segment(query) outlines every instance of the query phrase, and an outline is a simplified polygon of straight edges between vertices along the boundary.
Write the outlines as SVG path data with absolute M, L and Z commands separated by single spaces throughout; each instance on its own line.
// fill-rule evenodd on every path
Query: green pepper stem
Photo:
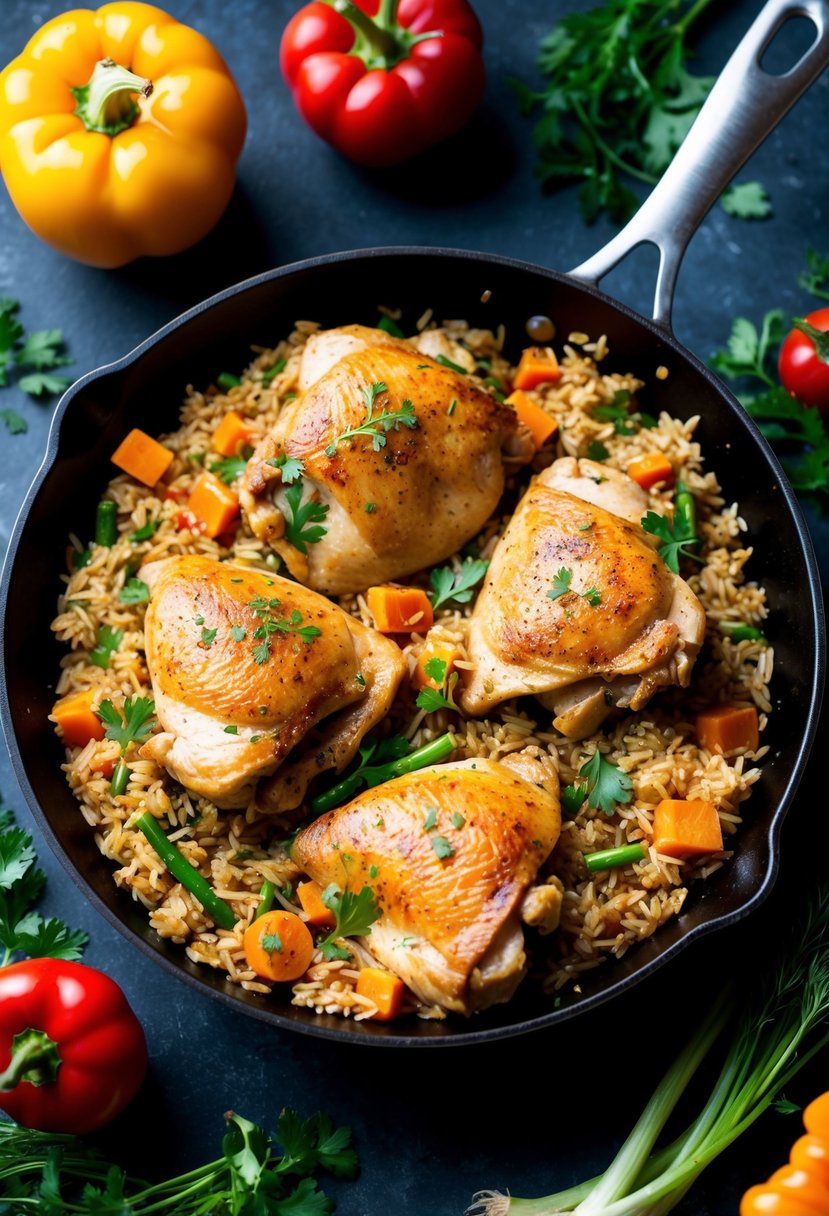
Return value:
M 28 1027 L 14 1036 L 9 1064 L 0 1077 L 0 1092 L 10 1092 L 22 1081 L 26 1081 L 36 1086 L 41 1086 L 55 1081 L 61 1061 L 56 1042 L 43 1031 Z
M 134 93 L 148 98 L 153 90 L 152 82 L 136 75 L 110 59 L 102 59 L 97 62 L 87 85 L 71 89 L 77 103 L 75 113 L 82 121 L 87 130 L 114 136 L 132 125 L 140 112 L 133 98 Z

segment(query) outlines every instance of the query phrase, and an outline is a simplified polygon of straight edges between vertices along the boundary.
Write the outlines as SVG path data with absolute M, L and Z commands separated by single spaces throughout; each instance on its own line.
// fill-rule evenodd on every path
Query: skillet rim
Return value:
M 759 907 L 770 894 L 779 871 L 781 829 L 802 778 L 818 728 L 826 665 L 826 643 L 823 598 L 817 559 L 802 510 L 776 456 L 757 427 L 724 383 L 676 338 L 670 326 L 644 316 L 585 280 L 523 260 L 485 252 L 445 247 L 403 245 L 346 250 L 302 260 L 262 272 L 220 290 L 164 324 L 119 359 L 88 371 L 69 387 L 55 407 L 44 456 L 25 495 L 13 527 L 0 576 L 0 628 L 5 622 L 10 587 L 18 550 L 33 505 L 46 478 L 60 458 L 62 424 L 75 399 L 91 383 L 127 370 L 150 350 L 202 314 L 267 282 L 338 264 L 386 258 L 452 259 L 479 265 L 483 263 L 547 278 L 589 295 L 646 330 L 650 336 L 669 346 L 682 363 L 704 378 L 746 430 L 777 481 L 782 498 L 778 511 L 785 505 L 794 526 L 807 577 L 810 633 L 814 646 L 814 661 L 804 725 L 795 759 L 767 827 L 768 862 L 756 889 L 740 906 L 695 925 L 631 973 L 574 1003 L 514 1023 L 479 1029 L 455 1029 L 443 1035 L 376 1033 L 377 1027 L 355 1034 L 356 1022 L 330 1027 L 315 1015 L 299 1021 L 275 1010 L 241 1002 L 233 993 L 208 984 L 197 974 L 188 972 L 128 925 L 96 892 L 70 858 L 30 785 L 14 728 L 7 679 L 0 680 L 0 715 L 15 776 L 36 822 L 56 856 L 92 905 L 132 944 L 174 976 L 239 1013 L 300 1034 L 363 1046 L 437 1048 L 470 1046 L 538 1031 L 590 1012 L 645 980 L 693 943 L 709 933 L 739 923 Z M 3 630 L 3 672 L 6 667 L 5 634 Z

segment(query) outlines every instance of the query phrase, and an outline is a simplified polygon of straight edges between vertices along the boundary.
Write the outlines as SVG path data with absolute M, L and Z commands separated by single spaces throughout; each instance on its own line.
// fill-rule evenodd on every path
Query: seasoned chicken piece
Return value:
M 362 942 L 385 967 L 399 975 L 422 1000 L 466 1015 L 510 998 L 525 972 L 526 959 L 520 917 L 522 898 L 557 842 L 561 825 L 558 780 L 552 767 L 525 754 L 498 761 L 479 759 L 437 766 L 403 776 L 363 793 L 347 805 L 323 815 L 298 835 L 292 849 L 293 860 L 321 885 L 336 884 L 356 892 L 369 885 L 383 913 Z
M 647 499 L 629 478 L 602 465 L 567 458 L 544 470 L 531 484 L 497 546 L 470 621 L 469 656 L 476 666 L 460 699 L 465 710 L 478 716 L 510 697 L 535 693 L 555 714 L 554 727 L 575 740 L 593 733 L 614 706 L 640 709 L 658 688 L 671 684 L 686 686 L 704 634 L 704 611 L 685 581 L 668 569 L 638 521 L 646 512 Z
M 158 761 L 181 785 L 227 809 L 247 806 L 258 779 L 280 770 L 262 794 L 262 809 L 287 810 L 299 805 L 310 777 L 328 768 L 341 769 L 352 759 L 364 734 L 386 714 L 406 667 L 398 647 L 318 595 L 290 581 L 247 567 L 193 555 L 171 557 L 143 566 L 139 575 L 152 589 L 145 622 L 146 654 L 161 731 L 143 744 L 141 755 Z M 285 757 L 305 741 L 310 753 L 284 765 Z
M 468 378 L 420 353 L 407 341 L 391 338 L 382 331 L 352 326 L 320 333 L 308 341 L 299 372 L 304 391 L 285 408 L 273 430 L 259 443 L 247 467 L 240 499 L 253 531 L 279 553 L 296 579 L 334 596 L 392 580 L 447 558 L 474 535 L 495 509 L 504 487 L 504 453 L 528 460 L 533 450 L 518 427 L 514 411 L 475 387 Z M 306 510 L 316 510 L 316 536 L 304 537 L 295 517 Z M 284 457 L 303 461 L 302 477 L 294 480 L 295 467 L 283 478 Z

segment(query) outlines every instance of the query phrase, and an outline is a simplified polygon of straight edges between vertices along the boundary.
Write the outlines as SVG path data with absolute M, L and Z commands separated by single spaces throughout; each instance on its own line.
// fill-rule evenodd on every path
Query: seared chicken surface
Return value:
M 503 460 L 506 448 L 517 458 L 529 459 L 532 449 L 519 429 L 514 411 L 475 387 L 466 377 L 418 351 L 412 343 L 390 337 L 384 331 L 354 325 L 314 335 L 304 349 L 299 376 L 300 395 L 284 409 L 275 427 L 259 444 L 247 466 L 240 500 L 254 533 L 280 553 L 294 577 L 320 591 L 336 596 L 397 578 L 433 564 L 455 552 L 479 530 L 496 507 L 504 487 Z M 303 506 L 313 498 L 325 509 L 322 538 L 309 544 L 290 535 L 294 511 L 288 498 L 301 486 Z M 302 478 L 286 486 L 280 466 L 286 456 L 303 462 Z
M 460 700 L 466 712 L 479 716 L 510 697 L 534 693 L 556 714 L 553 725 L 562 733 L 577 740 L 595 731 L 614 705 L 639 710 L 658 688 L 671 684 L 686 686 L 704 634 L 704 610 L 686 582 L 669 570 L 638 522 L 647 510 L 647 496 L 627 475 L 590 461 L 567 458 L 554 463 L 531 483 L 497 546 L 470 622 L 469 653 L 475 667 Z
M 558 780 L 552 767 L 528 755 L 515 755 L 499 761 L 476 759 L 436 766 L 400 777 L 367 791 L 348 804 L 320 817 L 296 837 L 291 857 L 317 882 L 357 891 L 370 885 L 383 912 L 362 942 L 385 967 L 399 975 L 422 1000 L 465 1015 L 510 998 L 525 972 L 526 960 L 521 920 L 524 897 L 557 841 L 561 825 Z
M 143 566 L 139 575 L 152 589 L 145 621 L 146 656 L 161 731 L 144 744 L 140 753 L 164 766 L 176 781 L 222 808 L 242 808 L 250 802 L 257 779 L 279 771 L 259 792 L 262 810 L 288 810 L 300 804 L 310 778 L 328 768 L 340 769 L 351 760 L 364 734 L 386 714 L 406 667 L 398 647 L 315 593 L 285 579 L 239 565 L 192 555 L 172 557 Z M 308 753 L 283 765 L 290 752 L 306 740 Z

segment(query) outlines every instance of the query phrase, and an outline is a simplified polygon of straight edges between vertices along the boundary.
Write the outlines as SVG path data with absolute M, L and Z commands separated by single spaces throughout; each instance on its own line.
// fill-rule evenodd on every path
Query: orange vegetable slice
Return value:
M 432 605 L 423 589 L 392 585 L 369 587 L 366 594 L 367 605 L 375 623 L 375 627 L 379 632 L 388 633 L 426 632 L 432 626 L 434 619 Z
M 111 457 L 112 462 L 133 478 L 150 487 L 155 487 L 173 460 L 174 453 L 141 430 L 136 428 L 130 431 Z
M 69 747 L 78 746 L 83 747 L 92 739 L 103 740 L 106 728 L 91 707 L 97 693 L 95 689 L 87 689 L 59 699 L 53 707 L 51 716 L 59 728 L 63 743 Z
M 370 1015 L 375 1021 L 388 1021 L 398 1016 L 402 1006 L 405 989 L 403 982 L 397 977 L 381 969 L 372 967 L 365 967 L 360 970 L 356 985 L 356 990 L 358 994 L 372 1000 L 376 1006 L 376 1012 Z
M 725 757 L 741 750 L 756 751 L 759 745 L 759 722 L 757 710 L 754 706 L 737 706 L 723 705 L 701 712 L 696 719 L 696 735 L 700 746 L 713 753 L 719 750 Z
M 513 388 L 525 390 L 536 388 L 539 384 L 554 382 L 560 378 L 561 372 L 556 355 L 551 347 L 531 347 L 523 350 L 513 381 Z
M 266 913 L 252 922 L 245 931 L 243 938 L 243 948 L 248 965 L 260 977 L 277 982 L 287 982 L 298 979 L 309 967 L 315 948 L 313 938 L 305 923 L 294 913 L 282 910 L 275 910 Z
M 247 422 L 238 412 L 232 410 L 225 414 L 212 437 L 212 448 L 222 456 L 229 457 L 239 455 L 244 447 L 251 444 L 253 435 Z
M 655 808 L 653 824 L 654 844 L 658 852 L 680 859 L 684 859 L 722 850 L 723 845 L 722 832 L 716 808 L 713 804 L 702 800 L 682 800 L 664 799 Z
M 661 481 L 668 485 L 672 485 L 675 479 L 674 471 L 670 461 L 661 452 L 651 452 L 635 459 L 627 467 L 627 474 L 644 489 L 649 489 Z
M 559 427 L 558 422 L 548 414 L 521 389 L 516 389 L 506 400 L 506 404 L 513 406 L 519 419 L 529 430 L 537 448 L 542 447 L 545 442 L 557 434 Z
M 197 480 L 187 501 L 187 509 L 201 524 L 204 535 L 212 539 L 226 531 L 239 514 L 240 508 L 238 496 L 216 476 L 209 472 L 203 472 Z
M 307 918 L 307 923 L 319 927 L 333 928 L 336 923 L 336 918 L 332 910 L 327 907 L 322 899 L 322 889 L 319 884 L 312 880 L 297 884 L 297 895 Z

